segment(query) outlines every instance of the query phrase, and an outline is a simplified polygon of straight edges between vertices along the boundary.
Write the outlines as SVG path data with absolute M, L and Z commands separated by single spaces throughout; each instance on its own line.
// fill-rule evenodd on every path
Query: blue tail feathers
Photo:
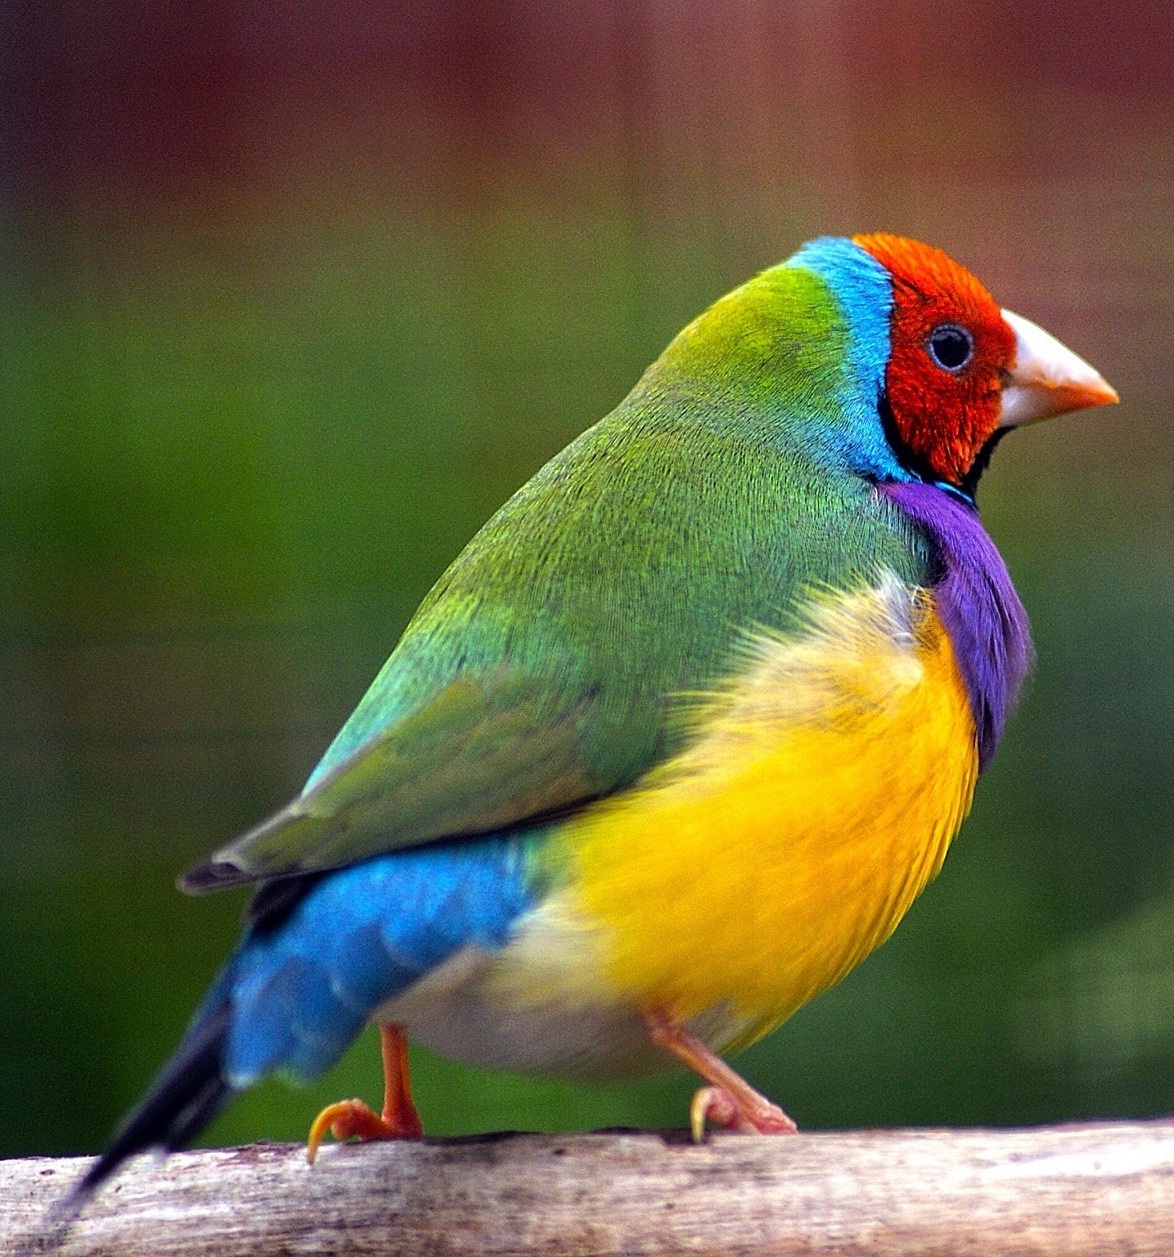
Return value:
M 505 836 L 412 849 L 383 856 L 284 888 L 279 882 L 262 889 L 250 930 L 208 994 L 177 1051 L 107 1149 L 57 1211 L 61 1220 L 74 1217 L 94 1191 L 129 1157 L 154 1146 L 173 1151 L 193 1139 L 234 1094 L 274 1070 L 307 1080 L 331 1067 L 379 1006 L 466 946 L 500 949 L 534 901 L 527 874 L 526 839 Z
M 502 946 L 532 901 L 526 878 L 524 845 L 516 839 L 496 839 L 412 850 L 380 857 L 329 875 L 316 883 L 273 930 L 257 925 L 233 960 L 229 988 L 233 1010 L 225 1049 L 225 1077 L 234 1088 L 244 1088 L 275 1069 L 299 1078 L 312 1078 L 334 1063 L 376 1008 L 465 946 L 477 945 L 491 952 Z

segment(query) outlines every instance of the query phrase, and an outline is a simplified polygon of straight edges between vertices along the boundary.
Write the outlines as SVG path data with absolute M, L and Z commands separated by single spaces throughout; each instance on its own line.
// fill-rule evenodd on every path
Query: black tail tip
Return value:
M 113 1154 L 113 1149 L 98 1158 L 66 1194 L 53 1203 L 44 1218 L 35 1229 L 18 1241 L 13 1250 L 5 1250 L 12 1257 L 45 1257 L 56 1252 L 65 1242 L 71 1229 L 102 1184 L 117 1172 L 124 1158 Z
M 225 999 L 205 1007 L 197 1017 L 173 1058 L 168 1062 L 139 1106 L 133 1110 L 111 1143 L 63 1198 L 52 1207 L 37 1236 L 19 1253 L 54 1252 L 97 1191 L 118 1172 L 127 1159 L 154 1148 L 168 1153 L 182 1148 L 204 1128 L 235 1093 L 221 1073 L 232 1005 Z

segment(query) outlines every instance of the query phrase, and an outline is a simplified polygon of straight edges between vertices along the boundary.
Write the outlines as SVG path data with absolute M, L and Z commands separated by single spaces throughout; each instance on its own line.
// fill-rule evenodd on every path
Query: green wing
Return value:
M 577 726 L 590 718 L 590 696 L 568 694 L 556 707 L 546 701 L 542 687 L 532 678 L 497 672 L 481 677 L 460 677 L 445 684 L 430 702 L 369 739 L 287 807 L 186 874 L 181 883 L 186 890 L 198 892 L 261 879 L 335 867 L 384 851 L 449 836 L 499 829 L 597 794 L 601 784 L 591 779 L 581 753 Z
M 733 667 L 747 628 L 789 629 L 807 590 L 871 580 L 882 566 L 915 584 L 929 580 L 929 558 L 909 524 L 863 479 L 814 450 L 808 430 L 822 419 L 816 398 L 835 399 L 835 383 L 762 401 L 715 390 L 674 374 L 671 348 L 618 409 L 556 456 L 487 523 L 427 597 L 390 658 L 294 803 L 187 874 L 184 887 L 198 890 L 337 867 L 385 852 L 450 836 L 474 835 L 515 827 L 623 788 L 678 748 L 686 730 L 676 713 L 679 697 L 710 689 Z M 810 385 L 815 367 L 807 361 L 800 376 Z M 762 380 L 747 368 L 730 376 Z
M 747 626 L 787 627 L 806 589 L 866 579 L 882 564 L 913 580 L 924 576 L 925 562 L 895 515 L 854 477 L 813 503 L 797 488 L 791 460 L 763 459 L 753 478 L 715 476 L 713 463 L 755 455 L 732 440 L 712 449 L 697 430 L 672 436 L 644 424 L 641 431 L 620 436 L 597 428 L 540 473 L 482 530 L 425 601 L 398 647 L 296 801 L 186 875 L 183 886 L 195 891 L 339 866 L 384 852 L 441 838 L 505 829 L 622 788 L 673 751 L 683 734 L 674 712 L 676 698 L 710 688 L 732 664 Z

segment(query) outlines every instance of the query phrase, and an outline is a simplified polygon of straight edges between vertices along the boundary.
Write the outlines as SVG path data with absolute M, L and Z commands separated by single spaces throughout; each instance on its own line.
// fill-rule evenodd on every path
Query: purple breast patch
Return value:
M 980 769 L 986 769 L 1034 658 L 1028 619 L 1001 555 L 982 526 L 977 511 L 930 484 L 888 482 L 879 488 L 930 536 L 945 571 L 933 589 L 936 609 L 950 639 L 970 700 L 977 735 Z

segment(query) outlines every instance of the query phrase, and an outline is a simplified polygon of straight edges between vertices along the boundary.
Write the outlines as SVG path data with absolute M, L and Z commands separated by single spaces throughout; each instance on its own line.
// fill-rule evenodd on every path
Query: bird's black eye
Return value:
M 933 329 L 927 341 L 927 349 L 935 364 L 948 372 L 957 372 L 963 369 L 971 360 L 974 350 L 973 337 L 967 329 L 955 324 L 942 324 Z

